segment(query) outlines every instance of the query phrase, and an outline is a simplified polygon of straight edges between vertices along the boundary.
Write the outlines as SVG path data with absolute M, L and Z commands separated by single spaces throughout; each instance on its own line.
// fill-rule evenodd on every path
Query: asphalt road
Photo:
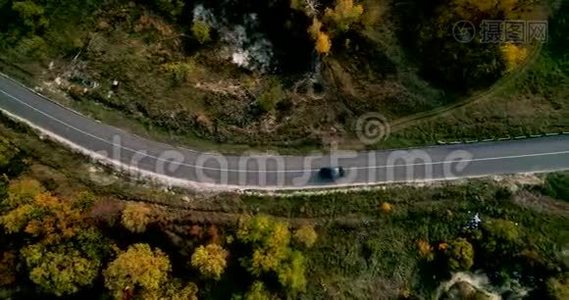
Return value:
M 172 146 L 143 138 L 111 126 L 100 123 L 57 104 L 33 92 L 13 80 L 0 75 L 0 110 L 69 146 L 109 164 L 174 185 L 210 188 L 269 189 L 296 189 L 313 187 L 369 185 L 381 183 L 455 179 L 491 175 L 549 171 L 569 169 L 569 136 L 564 135 L 530 139 L 460 145 L 438 146 L 404 150 L 349 152 L 337 152 L 330 154 L 312 154 L 308 156 L 236 155 L 224 155 L 217 153 L 206 153 Z M 322 180 L 318 175 L 318 169 L 325 166 L 344 166 L 347 176 L 335 181 Z

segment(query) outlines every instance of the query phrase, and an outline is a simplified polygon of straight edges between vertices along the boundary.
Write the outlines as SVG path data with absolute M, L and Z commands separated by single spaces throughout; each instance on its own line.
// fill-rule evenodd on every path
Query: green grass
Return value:
M 523 235 L 521 243 L 528 249 L 536 249 L 542 259 L 552 259 L 551 263 L 556 263 L 556 257 L 560 255 L 559 250 L 569 244 L 568 216 L 542 214 L 517 205 L 511 199 L 505 188 L 486 180 L 477 180 L 466 183 L 422 188 L 404 187 L 389 187 L 385 190 L 299 196 L 275 199 L 269 197 L 249 196 L 241 198 L 244 203 L 256 211 L 289 218 L 307 219 L 318 223 L 320 235 L 316 247 L 308 253 L 311 273 L 307 299 L 335 298 L 342 299 L 368 299 L 372 294 L 382 298 L 394 298 L 409 290 L 419 297 L 430 298 L 444 277 L 433 278 L 433 271 L 428 271 L 430 266 L 420 259 L 416 244 L 421 238 L 430 242 L 449 241 L 466 234 L 465 227 L 476 212 L 484 220 L 495 218 L 511 220 L 519 224 Z M 393 212 L 386 214 L 381 212 L 379 206 L 384 200 L 393 204 Z M 513 272 L 504 264 L 495 267 L 504 269 L 506 273 Z M 485 262 L 475 261 L 479 269 L 485 267 Z M 497 257 L 506 261 L 508 257 Z M 521 263 L 514 259 L 516 265 Z

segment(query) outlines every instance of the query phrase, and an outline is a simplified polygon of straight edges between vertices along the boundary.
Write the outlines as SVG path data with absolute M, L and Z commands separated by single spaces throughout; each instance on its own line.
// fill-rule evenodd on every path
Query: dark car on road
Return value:
M 330 180 L 334 180 L 345 176 L 345 170 L 341 167 L 324 167 L 319 170 L 319 176 L 324 179 Z

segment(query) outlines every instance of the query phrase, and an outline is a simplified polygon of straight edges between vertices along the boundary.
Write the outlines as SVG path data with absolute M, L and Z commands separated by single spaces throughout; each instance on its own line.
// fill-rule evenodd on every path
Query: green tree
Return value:
M 147 205 L 140 203 L 127 203 L 122 212 L 121 222 L 123 226 L 133 233 L 141 233 L 145 231 L 147 226 L 152 220 L 151 215 L 151 209 Z
M 195 251 L 191 257 L 191 265 L 199 270 L 201 274 L 207 277 L 212 278 L 216 280 L 220 279 L 221 276 L 225 269 L 227 265 L 227 261 L 226 260 L 229 254 L 228 251 L 219 245 L 215 244 L 210 244 L 206 246 L 199 246 Z
M 35 32 L 48 26 L 48 19 L 44 15 L 45 11 L 43 7 L 37 4 L 30 0 L 24 1 L 15 1 L 12 5 L 12 9 L 17 12 L 25 25 L 33 32 Z
M 459 238 L 449 243 L 447 251 L 448 262 L 449 268 L 453 271 L 458 271 L 467 270 L 471 268 L 473 264 L 474 258 L 474 251 L 473 247 L 465 238 Z
M 191 28 L 193 35 L 200 44 L 203 44 L 210 41 L 211 40 L 210 31 L 210 27 L 207 23 L 202 21 L 197 20 L 193 22 L 193 24 Z
M 184 5 L 184 1 L 182 0 L 154 0 L 154 3 L 159 12 L 160 12 L 170 17 L 177 17 L 182 13 Z
M 99 261 L 85 256 L 80 252 L 72 248 L 68 248 L 64 246 L 58 247 L 53 250 L 48 250 L 42 245 L 37 244 L 25 247 L 21 251 L 22 255 L 30 272 L 30 278 L 33 282 L 41 287 L 45 291 L 60 296 L 72 294 L 77 292 L 82 288 L 91 285 L 98 274 L 100 265 Z
M 139 295 L 142 297 L 155 297 L 161 293 L 162 286 L 168 282 L 168 275 L 171 269 L 170 263 L 168 258 L 163 252 L 158 249 L 152 250 L 148 244 L 134 244 L 128 248 L 126 252 L 121 253 L 114 261 L 112 261 L 104 272 L 105 285 L 112 293 L 116 299 L 122 299 L 129 295 Z

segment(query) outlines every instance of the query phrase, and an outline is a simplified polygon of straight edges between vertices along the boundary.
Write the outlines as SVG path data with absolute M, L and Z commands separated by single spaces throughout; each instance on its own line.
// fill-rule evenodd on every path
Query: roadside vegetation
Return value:
M 500 181 L 478 180 L 421 187 L 393 186 L 371 191 L 343 192 L 329 194 L 270 196 L 225 193 L 199 194 L 173 189 L 164 190 L 143 182 L 124 182 L 89 163 L 82 157 L 33 136 L 28 129 L 4 119 L 0 127 L 0 243 L 0 297 L 15 299 L 62 297 L 98 299 L 228 299 L 279 299 L 291 298 L 314 299 L 397 299 L 491 299 L 492 295 L 565 300 L 568 287 L 569 207 L 566 196 L 569 174 L 559 173 L 538 177 L 504 178 Z
M 394 125 L 392 137 L 373 147 L 431 144 L 439 140 L 459 140 L 568 130 L 564 106 L 567 91 L 565 61 L 567 3 L 560 1 L 469 1 L 442 0 L 428 3 L 422 1 L 282 0 L 263 3 L 216 1 L 206 3 L 174 0 L 133 1 L 97 0 L 79 3 L 52 1 L 8 1 L 0 2 L 3 23 L 0 27 L 0 69 L 41 89 L 45 93 L 100 120 L 154 137 L 205 148 L 223 144 L 293 149 L 323 147 L 335 144 L 358 147 L 355 125 L 357 118 L 370 111 L 382 114 Z M 478 29 L 484 19 L 525 20 L 549 20 L 549 41 L 546 45 L 533 41 L 510 43 L 457 42 L 452 33 L 453 25 L 459 20 L 470 20 Z M 446 107 L 468 102 L 469 98 L 477 101 L 473 105 L 453 110 L 443 115 L 434 113 Z M 431 111 L 434 117 L 420 122 L 410 117 Z

